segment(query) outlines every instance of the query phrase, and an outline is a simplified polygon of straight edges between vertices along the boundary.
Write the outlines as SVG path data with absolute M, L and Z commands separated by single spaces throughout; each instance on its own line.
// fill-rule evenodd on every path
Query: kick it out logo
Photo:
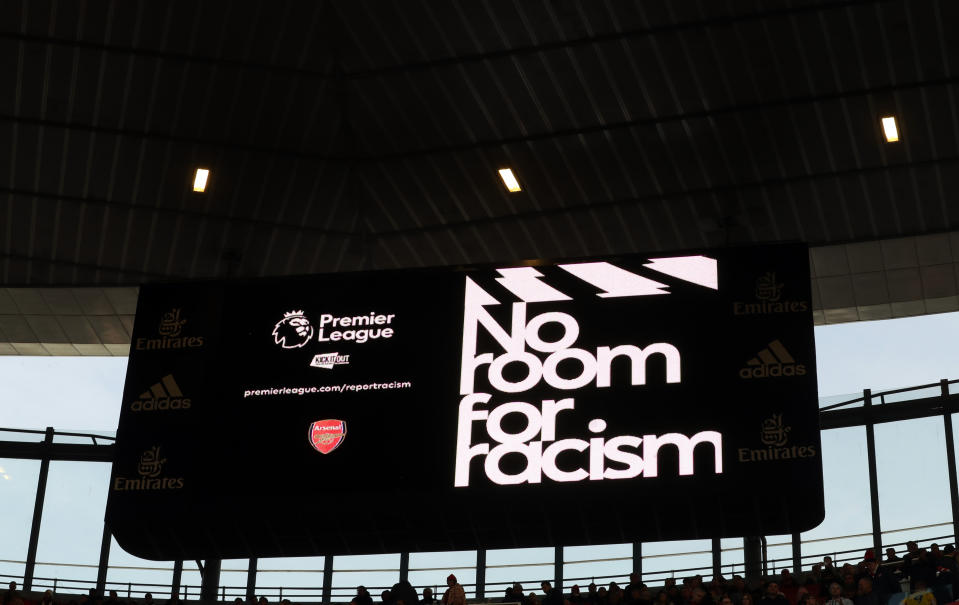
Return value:
M 694 474 L 693 452 L 698 445 L 712 450 L 715 474 L 722 474 L 722 436 L 718 431 L 706 430 L 687 436 L 679 433 L 606 436 L 607 420 L 596 417 L 573 435 L 557 435 L 557 417 L 565 411 L 576 409 L 576 400 L 570 396 L 542 400 L 539 405 L 514 399 L 513 395 L 545 384 L 563 393 L 591 386 L 601 389 L 611 386 L 611 367 L 615 359 L 624 359 L 630 366 L 629 385 L 640 386 L 647 384 L 647 360 L 655 355 L 664 358 L 665 377 L 657 376 L 652 380 L 681 383 L 681 352 L 668 342 L 600 346 L 592 351 L 575 346 L 581 330 L 577 319 L 568 313 L 549 311 L 530 317 L 527 302 L 569 301 L 569 297 L 538 279 L 543 275 L 531 267 L 499 270 L 499 282 L 526 302 L 513 303 L 509 332 L 483 307 L 502 304 L 467 276 L 466 281 L 463 339 L 454 482 L 457 487 L 469 486 L 475 477 L 471 467 L 475 458 L 482 460 L 482 473 L 493 483 L 504 485 L 550 481 L 565 482 L 659 476 L 658 451 L 666 444 L 678 448 L 679 475 Z M 607 263 L 582 263 L 558 267 L 606 291 L 598 297 L 668 295 L 667 286 Z M 716 290 L 716 260 L 701 256 L 652 260 L 646 267 Z M 474 392 L 475 378 L 484 372 L 491 388 L 509 397 L 509 403 L 497 402 L 492 393 Z M 525 469 L 515 474 L 504 473 L 500 461 L 510 454 L 525 457 Z M 508 414 L 522 414 L 527 424 L 518 434 L 505 431 L 502 422 Z M 478 351 L 481 328 L 494 340 L 496 352 Z M 558 365 L 572 359 L 580 370 L 577 376 L 560 376 Z M 510 363 L 524 366 L 522 379 L 513 380 L 503 372 Z M 554 340 L 544 340 L 541 331 L 545 326 L 555 323 L 561 336 Z M 484 438 L 473 444 L 473 426 L 482 422 Z M 563 454 L 565 462 L 562 469 L 556 461 Z
M 184 488 L 184 479 L 180 477 L 166 477 L 162 476 L 166 458 L 161 456 L 160 447 L 155 446 L 143 452 L 138 461 L 137 470 L 140 477 L 136 478 L 115 477 L 112 487 L 114 491 L 159 491 L 178 490 Z

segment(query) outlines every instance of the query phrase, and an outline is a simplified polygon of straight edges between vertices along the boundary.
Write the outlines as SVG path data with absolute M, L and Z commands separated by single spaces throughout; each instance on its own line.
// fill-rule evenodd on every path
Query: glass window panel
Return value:
M 235 598 L 239 597 L 245 600 L 246 596 L 246 588 L 249 563 L 249 559 L 225 559 L 221 561 L 221 570 L 219 582 L 221 589 L 219 593 L 222 601 L 227 602 L 232 602 Z
M 0 501 L 3 511 L 0 515 L 0 559 L 8 561 L 18 561 L 14 563 L 0 562 L 0 575 L 22 577 L 24 573 L 24 564 L 27 554 L 40 467 L 40 461 L 0 458 Z
M 51 425 L 60 431 L 86 432 L 92 429 L 115 431 L 118 421 L 127 361 L 128 357 L 53 357 L 4 356 L 0 361 L 0 401 L 4 401 L 4 415 L 2 423 L 3 427 L 41 429 Z M 74 394 L 80 394 L 81 405 Z
M 10 428 L 5 429 L 0 429 L 0 441 L 31 442 L 36 443 L 43 442 L 45 438 L 43 431 L 34 431 L 28 432 L 20 431 Z
M 771 574 L 779 574 L 783 569 L 793 571 L 791 535 L 773 535 L 766 537 L 767 545 L 766 553 L 767 559 L 768 569 Z
M 744 561 L 743 538 L 725 538 L 720 541 L 722 550 L 721 559 L 722 574 L 726 579 L 730 579 L 734 575 L 744 575 Z
M 393 584 L 397 582 L 399 577 L 400 555 L 398 553 L 381 555 L 358 555 L 335 557 L 334 562 L 333 593 L 334 601 L 341 600 L 348 601 L 354 595 L 357 586 L 362 585 L 366 587 L 375 602 L 379 601 L 382 592 L 391 588 Z
M 184 561 L 181 577 L 181 583 L 180 598 L 184 600 L 190 599 L 195 600 L 199 598 L 202 581 L 201 575 L 194 561 Z
M 712 577 L 712 569 L 711 540 L 684 540 L 680 541 L 649 542 L 643 544 L 643 578 L 647 583 L 659 585 L 668 577 L 683 578 L 699 574 L 706 580 Z
M 447 576 L 452 573 L 456 576 L 458 582 L 464 587 L 467 597 L 471 598 L 475 596 L 476 567 L 476 551 L 453 551 L 438 553 L 411 553 L 409 580 L 421 596 L 423 587 L 430 587 L 437 599 L 441 598 L 447 587 L 446 580 Z M 502 591 L 487 592 L 486 598 L 496 598 L 500 596 Z
M 164 562 L 141 559 L 124 551 L 114 538 L 112 538 L 107 579 L 107 587 L 118 591 L 118 594 L 140 598 L 146 593 L 152 593 L 156 600 L 165 599 L 172 581 L 173 562 Z
M 916 527 L 951 522 L 951 502 L 945 450 L 945 433 L 942 417 L 930 417 L 875 425 L 875 433 L 881 526 L 883 530 L 907 530 L 883 535 L 883 542 L 902 542 L 906 540 L 935 539 L 952 533 L 951 526 L 929 527 Z
M 824 396 L 819 396 L 819 407 L 822 408 L 831 406 L 859 399 L 863 396 L 862 392 L 857 393 L 843 394 L 838 395 Z M 863 401 L 860 400 L 841 407 L 840 409 L 850 409 L 863 406 Z
M 577 584 L 582 592 L 586 592 L 588 585 L 592 582 L 599 584 L 607 584 L 611 581 L 615 581 L 624 589 L 628 581 L 628 577 L 632 571 L 632 544 L 615 544 L 609 545 L 565 547 L 564 552 L 564 590 L 567 594 L 572 585 Z M 608 559 L 603 561 L 597 559 Z
M 237 597 L 245 599 L 246 595 L 246 581 L 248 565 L 248 559 L 226 559 L 221 561 L 221 571 L 218 589 L 218 599 L 222 598 L 225 589 L 226 600 L 230 602 Z M 181 599 L 198 600 L 201 591 L 202 577 L 194 561 L 185 561 L 181 579 L 181 586 L 180 595 Z M 172 571 L 172 562 L 170 566 Z
M 890 403 L 913 400 L 919 399 L 932 398 L 941 396 L 942 392 L 941 386 L 935 384 L 935 386 L 919 389 L 912 389 L 902 392 L 885 395 L 881 395 L 880 399 L 882 403 Z M 873 403 L 880 403 L 880 400 Z
M 103 521 L 109 481 L 110 464 L 95 462 L 66 462 L 54 461 L 50 466 L 38 546 L 36 576 L 40 578 L 57 578 L 59 591 L 84 592 L 95 584 L 104 526 Z
M 867 459 L 864 426 L 828 430 L 822 432 L 822 453 L 825 495 L 825 519 L 819 526 L 802 534 L 804 563 L 807 568 L 827 555 L 837 559 L 841 550 L 867 548 L 872 539 L 853 534 L 871 534 L 871 525 Z M 797 490 L 803 486 L 793 486 Z
M 943 378 L 954 378 L 958 353 L 953 340 L 943 335 L 958 333 L 959 313 L 952 312 L 880 321 L 854 322 L 815 327 L 817 370 L 821 393 L 828 394 L 847 392 L 864 388 L 872 388 L 874 392 L 937 382 Z
M 257 564 L 257 594 L 274 595 L 279 596 L 278 587 L 282 587 L 283 596 L 294 601 L 321 601 L 323 581 L 324 557 L 289 557 L 259 558 Z
M 541 593 L 540 583 L 544 580 L 552 580 L 554 575 L 554 548 L 541 548 L 499 549 L 487 551 L 487 571 L 486 592 L 491 596 L 502 594 L 507 586 L 517 582 L 521 584 L 524 594 L 532 592 Z

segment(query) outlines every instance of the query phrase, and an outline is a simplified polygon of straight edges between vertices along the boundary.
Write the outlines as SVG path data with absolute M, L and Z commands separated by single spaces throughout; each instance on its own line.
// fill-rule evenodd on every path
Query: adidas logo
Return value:
M 746 362 L 746 366 L 739 371 L 740 377 L 744 379 L 762 378 L 788 376 L 802 376 L 806 374 L 805 364 L 797 363 L 778 339 L 771 342 L 753 358 Z
M 131 404 L 131 410 L 135 412 L 147 411 L 189 409 L 191 405 L 191 400 L 185 397 L 171 374 L 167 374 L 157 383 L 152 386 Z

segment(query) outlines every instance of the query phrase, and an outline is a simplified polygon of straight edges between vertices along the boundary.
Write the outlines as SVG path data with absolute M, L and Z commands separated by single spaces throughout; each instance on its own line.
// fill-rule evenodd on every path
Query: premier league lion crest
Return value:
M 328 454 L 334 450 L 342 443 L 345 438 L 346 432 L 346 423 L 341 420 L 330 419 L 317 421 L 311 424 L 309 432 L 310 442 L 314 449 L 324 454 Z
M 272 333 L 275 343 L 286 349 L 298 348 L 303 346 L 311 340 L 314 334 L 314 329 L 308 319 L 304 316 L 303 311 L 291 311 L 284 314 L 283 319 L 276 323 Z

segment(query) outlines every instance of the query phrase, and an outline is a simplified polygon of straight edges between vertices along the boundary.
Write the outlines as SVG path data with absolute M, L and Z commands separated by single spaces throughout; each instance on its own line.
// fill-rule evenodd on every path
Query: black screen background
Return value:
M 790 442 L 820 449 L 808 257 L 805 245 L 703 251 L 719 262 L 719 292 L 643 269 L 647 255 L 605 259 L 620 267 L 668 284 L 670 295 L 600 299 L 594 287 L 549 264 L 538 266 L 545 282 L 572 297 L 570 301 L 527 304 L 527 321 L 542 311 L 563 311 L 577 318 L 581 331 L 575 346 L 594 353 L 598 346 L 668 342 L 680 349 L 683 382 L 667 385 L 660 355 L 648 364 L 646 386 L 630 386 L 624 360 L 615 363 L 610 387 L 563 391 L 544 384 L 514 395 L 490 390 L 483 369 L 477 373 L 475 391 L 492 393 L 491 404 L 574 397 L 577 409 L 559 413 L 556 437 L 591 438 L 585 424 L 595 417 L 608 421 L 605 437 L 713 430 L 723 433 L 724 473 L 713 474 L 711 448 L 697 447 L 694 476 L 678 477 L 674 447 L 659 450 L 659 477 L 565 483 L 499 486 L 490 482 L 474 459 L 469 488 L 453 488 L 465 279 L 467 275 L 503 304 L 486 308 L 507 328 L 514 295 L 497 283 L 495 267 L 344 274 L 256 281 L 150 285 L 142 287 L 134 336 L 155 337 L 157 318 L 171 307 L 182 308 L 186 332 L 206 335 L 204 348 L 187 350 L 131 351 L 113 476 L 136 477 L 136 463 L 145 449 L 160 444 L 165 458 L 164 475 L 185 478 L 183 490 L 110 493 L 106 520 L 123 548 L 140 557 L 158 559 L 336 554 L 586 544 L 788 533 L 810 529 L 823 518 L 821 458 L 738 463 L 737 448 L 765 448 L 759 439 L 763 420 L 778 412 L 790 427 Z M 270 333 L 284 312 L 302 309 L 318 330 L 321 315 L 394 314 L 392 339 L 365 342 L 311 343 L 300 349 L 281 349 Z M 808 370 L 804 376 L 742 380 L 738 370 L 775 338 Z M 128 404 L 168 372 L 194 401 L 190 410 L 131 414 Z M 806 312 L 734 316 L 734 302 L 756 303 L 756 279 L 774 271 L 784 300 L 806 301 Z M 389 381 L 412 381 L 413 389 L 243 398 L 244 389 Z M 346 420 L 348 435 L 336 451 L 322 456 L 307 440 L 310 423 L 324 419 Z M 327 370 L 308 366 L 315 353 L 350 354 L 350 363 Z M 586 453 L 559 457 L 560 466 L 587 465 Z M 473 426 L 473 442 L 490 440 L 478 421 Z M 772 488 L 783 477 L 802 490 Z M 478 350 L 501 353 L 486 336 Z M 505 427 L 517 432 L 522 421 Z

